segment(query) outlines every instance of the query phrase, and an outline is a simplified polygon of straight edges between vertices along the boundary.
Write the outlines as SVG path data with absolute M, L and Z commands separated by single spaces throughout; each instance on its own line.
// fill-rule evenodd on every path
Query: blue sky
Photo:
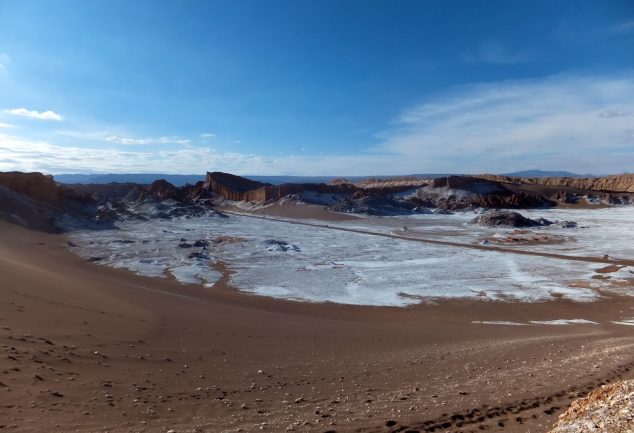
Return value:
M 36 170 L 51 173 L 88 172 L 142 172 L 195 173 L 216 170 L 245 174 L 350 175 L 456 172 L 504 172 L 533 168 L 599 173 L 631 172 L 634 159 L 634 4 L 631 0 L 615 1 L 424 1 L 290 1 L 24 1 L 0 0 L 0 170 Z

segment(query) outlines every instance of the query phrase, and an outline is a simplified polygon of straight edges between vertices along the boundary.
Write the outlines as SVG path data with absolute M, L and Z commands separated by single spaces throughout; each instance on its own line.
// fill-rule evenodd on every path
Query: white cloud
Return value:
M 494 41 L 483 41 L 474 49 L 467 52 L 463 53 L 462 57 L 463 61 L 480 63 L 503 64 L 510 64 L 523 63 L 532 60 L 532 54 L 528 51 L 521 51 L 513 52 L 503 45 Z
M 15 126 L 10 124 L 0 122 L 0 128 L 11 128 Z
M 125 137 L 121 137 L 114 135 L 106 135 L 100 138 L 104 140 L 113 143 L 129 145 L 143 145 L 152 143 L 152 139 L 144 139 Z
M 379 173 L 388 162 L 395 166 L 398 161 L 394 158 L 377 158 L 372 155 L 301 157 L 294 156 L 276 157 L 230 152 L 218 152 L 212 149 L 196 147 L 183 147 L 172 150 L 125 151 L 114 149 L 107 149 L 59 146 L 46 141 L 28 139 L 0 134 L 0 171 L 16 170 L 27 171 L 41 171 L 54 174 L 59 173 L 97 172 L 120 173 L 137 173 L 150 172 L 173 173 L 201 173 L 218 170 L 241 174 L 268 174 L 273 175 L 288 174 L 305 175 L 329 173 L 334 174 L 352 173 L 350 167 L 358 167 L 362 170 L 368 170 L 372 173 Z
M 63 131 L 57 131 L 58 134 L 86 141 L 92 141 L 105 142 L 119 145 L 134 146 L 154 145 L 161 144 L 167 145 L 172 144 L 187 145 L 191 144 L 191 140 L 175 136 L 145 137 L 141 137 L 131 136 L 127 134 L 123 135 L 105 131 L 91 132 L 65 130 Z
M 207 132 L 205 133 L 201 133 L 200 136 L 202 138 L 212 138 L 216 137 L 216 134 Z
M 539 167 L 545 169 L 567 169 L 591 172 L 625 171 L 632 170 L 632 165 L 618 158 L 634 158 L 634 149 L 622 147 L 622 138 L 625 131 L 631 128 L 633 116 L 624 114 L 634 112 L 634 78 L 615 78 L 596 76 L 569 76 L 562 75 L 537 80 L 507 81 L 457 87 L 451 92 L 404 111 L 392 128 L 378 135 L 384 140 L 379 149 L 395 153 L 417 162 L 423 170 L 464 172 L 505 171 L 529 167 Z M 598 112 L 611 113 L 610 120 L 597 116 Z M 621 107 L 616 112 L 608 107 Z
M 7 113 L 20 116 L 41 120 L 47 120 L 61 121 L 65 118 L 59 114 L 52 111 L 47 111 L 41 112 L 34 110 L 29 110 L 25 108 L 16 108 L 14 109 L 5 110 Z

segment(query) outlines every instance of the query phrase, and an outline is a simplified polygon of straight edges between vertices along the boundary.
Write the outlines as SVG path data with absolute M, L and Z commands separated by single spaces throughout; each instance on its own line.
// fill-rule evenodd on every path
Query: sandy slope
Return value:
M 0 223 L 0 430 L 29 432 L 72 431 L 126 432 L 245 431 L 435 431 L 546 431 L 573 397 L 617 376 L 632 377 L 634 328 L 625 326 L 510 326 L 472 325 L 471 320 L 507 320 L 569 318 L 604 320 L 634 316 L 634 302 L 628 298 L 615 298 L 587 305 L 561 301 L 534 305 L 467 302 L 454 302 L 401 309 L 302 304 L 245 295 L 226 287 L 226 278 L 212 289 L 138 277 L 127 272 L 86 264 L 66 250 L 63 236 L 47 235 Z

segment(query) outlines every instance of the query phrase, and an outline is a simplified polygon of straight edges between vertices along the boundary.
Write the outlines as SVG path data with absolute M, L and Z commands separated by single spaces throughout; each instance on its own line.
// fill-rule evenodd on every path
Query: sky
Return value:
M 223 171 L 246 175 L 392 175 L 420 173 L 501 173 L 528 169 L 567 170 L 579 173 L 608 174 L 634 171 L 634 2 L 630 0 L 481 0 L 361 0 L 122 1 L 118 0 L 66 1 L 0 0 L 0 170 L 40 171 L 47 173 L 197 173 Z

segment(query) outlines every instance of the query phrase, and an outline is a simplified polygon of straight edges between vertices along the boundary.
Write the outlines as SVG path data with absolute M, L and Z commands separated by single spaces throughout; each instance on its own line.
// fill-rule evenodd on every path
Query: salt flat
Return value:
M 382 306 L 403 306 L 442 299 L 469 298 L 531 302 L 562 298 L 585 302 L 598 299 L 601 290 L 629 292 L 616 283 L 633 277 L 630 267 L 619 267 L 598 279 L 596 270 L 607 266 L 601 263 L 574 261 L 457 246 L 427 244 L 405 239 L 372 235 L 376 233 L 418 238 L 441 239 L 472 245 L 492 236 L 513 234 L 513 229 L 480 227 L 467 223 L 475 216 L 471 211 L 450 215 L 423 215 L 411 217 L 360 218 L 355 221 L 327 223 L 312 220 L 310 226 L 271 219 L 234 215 L 224 218 L 216 216 L 185 219 L 119 222 L 118 230 L 78 231 L 71 235 L 80 255 L 107 266 L 127 268 L 141 275 L 174 278 L 183 283 L 211 286 L 222 276 L 213 265 L 221 261 L 232 271 L 230 284 L 239 290 L 260 295 L 301 301 Z M 566 209 L 522 211 L 524 215 L 534 218 L 543 217 L 553 220 L 573 220 L 579 224 L 576 228 L 544 227 L 530 231 L 559 238 L 557 243 L 504 245 L 519 251 L 531 251 L 600 258 L 607 255 L 621 259 L 634 257 L 634 214 L 629 206 L 592 210 Z M 208 247 L 187 246 L 198 240 L 204 242 Z M 364 231 L 369 233 L 334 230 L 334 227 Z

